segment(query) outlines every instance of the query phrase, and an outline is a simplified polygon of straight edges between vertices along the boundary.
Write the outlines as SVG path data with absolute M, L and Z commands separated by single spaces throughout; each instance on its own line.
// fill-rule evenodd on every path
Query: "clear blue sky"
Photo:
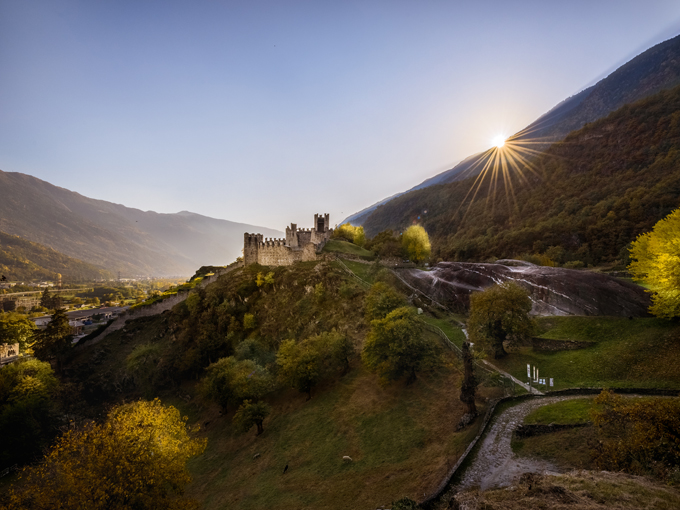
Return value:
M 161 212 L 187 211 L 281 229 L 290 221 L 309 228 L 314 212 L 330 212 L 333 223 L 387 196 L 406 189 L 490 146 L 494 135 L 515 133 L 565 98 L 592 84 L 646 48 L 680 33 L 680 4 L 677 0 L 499 1 L 285 1 L 123 1 L 0 0 L 0 169 L 30 174 L 87 196 Z

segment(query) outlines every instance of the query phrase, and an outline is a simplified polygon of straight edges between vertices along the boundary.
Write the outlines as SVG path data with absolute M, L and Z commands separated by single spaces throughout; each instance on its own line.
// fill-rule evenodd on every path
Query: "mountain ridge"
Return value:
M 109 270 L 135 274 L 164 276 L 193 274 L 196 268 L 205 265 L 226 265 L 240 255 L 244 232 L 256 230 L 268 237 L 279 237 L 283 234 L 277 230 L 224 220 L 220 220 L 188 212 L 184 214 L 144 211 L 97 199 L 93 199 L 26 174 L 0 171 L 0 230 L 49 247 L 59 252 Z
M 596 83 L 560 102 L 521 131 L 510 137 L 515 145 L 524 145 L 534 150 L 545 150 L 554 142 L 562 140 L 571 132 L 579 129 L 588 123 L 605 117 L 622 106 L 651 96 L 663 90 L 670 89 L 680 84 L 680 34 L 649 48 L 630 60 Z M 492 149 L 467 157 L 450 169 L 433 176 L 406 191 L 395 194 L 347 217 L 342 223 L 349 222 L 356 226 L 364 224 L 377 208 L 395 198 L 433 185 L 454 182 L 478 174 L 485 157 Z

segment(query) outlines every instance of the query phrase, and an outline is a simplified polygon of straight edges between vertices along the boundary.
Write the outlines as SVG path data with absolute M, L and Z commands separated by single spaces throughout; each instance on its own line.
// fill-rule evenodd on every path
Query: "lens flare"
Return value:
M 543 173 L 536 165 L 541 156 L 560 157 L 545 151 L 556 140 L 550 136 L 536 136 L 543 128 L 542 123 L 537 123 L 510 137 L 499 135 L 493 138 L 493 147 L 475 158 L 476 162 L 462 173 L 461 178 L 470 177 L 475 178 L 452 218 L 456 218 L 467 202 L 467 209 L 459 219 L 464 222 L 472 205 L 484 185 L 487 189 L 486 204 L 493 212 L 495 208 L 497 193 L 504 191 L 507 199 L 508 217 L 511 221 L 519 209 L 515 195 L 515 187 L 529 184 L 529 177 L 543 180 Z

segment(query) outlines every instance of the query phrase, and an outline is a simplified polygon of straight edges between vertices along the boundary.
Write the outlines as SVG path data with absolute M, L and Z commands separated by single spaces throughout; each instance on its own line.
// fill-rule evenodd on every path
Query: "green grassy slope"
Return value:
M 357 367 L 339 381 L 307 402 L 303 396 L 284 392 L 274 401 L 275 413 L 265 423 L 265 433 L 257 438 L 253 430 L 245 435 L 235 433 L 229 422 L 230 415 L 219 417 L 214 409 L 207 431 L 209 445 L 205 454 L 193 461 L 190 467 L 195 478 L 188 493 L 201 500 L 205 509 L 255 509 L 268 508 L 287 509 L 320 508 L 332 509 L 369 508 L 386 505 L 404 495 L 416 499 L 435 488 L 475 434 L 475 426 L 461 433 L 452 432 L 463 411 L 458 401 L 459 376 L 454 372 L 446 371 L 427 377 L 422 377 L 409 387 L 399 384 L 381 388 L 374 376 Z M 343 455 L 351 456 L 353 462 L 342 462 Z M 290 468 L 283 474 L 286 464 Z
M 529 347 L 520 348 L 503 359 L 490 361 L 523 381 L 527 380 L 526 364 L 530 364 L 539 367 L 541 377 L 551 377 L 555 379 L 555 389 L 574 387 L 635 387 L 680 388 L 680 372 L 677 368 L 680 364 L 680 325 L 672 321 L 653 318 L 638 318 L 633 320 L 611 317 L 552 317 L 538 319 L 543 338 L 576 340 L 592 342 L 592 346 L 583 349 L 566 351 L 535 351 Z
M 92 280 L 112 277 L 111 273 L 94 265 L 69 257 L 50 248 L 24 239 L 20 237 L 0 232 L 0 274 L 4 275 L 11 281 L 50 279 L 56 279 L 56 273 L 60 273 L 65 280 Z
M 361 257 L 372 258 L 375 254 L 361 247 L 347 241 L 333 240 L 329 240 L 322 250 L 326 252 L 356 255 Z
M 189 464 L 194 480 L 187 491 L 206 509 L 261 509 L 369 508 L 373 505 L 386 505 L 405 495 L 417 500 L 434 490 L 475 434 L 477 424 L 458 434 L 454 429 L 464 410 L 458 397 L 461 380 L 459 363 L 450 351 L 442 349 L 444 365 L 434 373 L 422 374 L 408 387 L 402 380 L 385 386 L 363 368 L 358 355 L 368 328 L 362 312 L 365 292 L 336 262 L 309 262 L 287 267 L 269 268 L 254 266 L 234 271 L 195 293 L 189 304 L 179 304 L 171 312 L 130 322 L 99 342 L 79 349 L 65 371 L 74 387 L 78 387 L 92 417 L 97 415 L 107 403 L 159 396 L 163 402 L 177 406 L 208 439 L 207 451 Z M 231 354 L 240 341 L 255 339 L 274 350 L 286 338 L 300 339 L 335 328 L 354 340 L 357 352 L 346 375 L 335 373 L 316 388 L 312 398 L 282 386 L 264 398 L 272 407 L 272 413 L 264 422 L 264 434 L 256 437 L 254 429 L 242 434 L 232 425 L 233 407 L 224 416 L 217 405 L 203 398 L 197 384 L 207 363 Z M 159 382 L 155 387 L 139 384 L 126 367 L 126 359 L 139 345 L 148 343 L 159 345 L 159 357 L 142 376 Z M 482 412 L 488 398 L 500 396 L 503 390 L 490 381 L 480 386 L 478 404 Z M 274 283 L 259 287 L 255 283 L 256 274 L 274 271 Z M 254 315 L 256 328 L 244 331 L 242 326 L 245 313 Z M 436 335 L 426 332 L 433 342 L 441 342 Z M 344 454 L 353 458 L 351 463 L 343 463 Z

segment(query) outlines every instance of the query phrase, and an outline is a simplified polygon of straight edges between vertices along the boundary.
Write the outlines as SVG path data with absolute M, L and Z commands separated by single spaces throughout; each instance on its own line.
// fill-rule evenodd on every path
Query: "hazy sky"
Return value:
M 310 228 L 314 212 L 329 212 L 333 223 L 387 196 L 406 189 L 488 147 L 495 135 L 515 133 L 565 98 L 592 84 L 646 48 L 680 33 L 680 4 L 679 0 L 495 1 L 345 1 L 144 1 L 62 1 L 0 0 L 0 170 L 30 174 L 87 196 L 159 212 L 187 211 L 281 229 L 291 221 Z

